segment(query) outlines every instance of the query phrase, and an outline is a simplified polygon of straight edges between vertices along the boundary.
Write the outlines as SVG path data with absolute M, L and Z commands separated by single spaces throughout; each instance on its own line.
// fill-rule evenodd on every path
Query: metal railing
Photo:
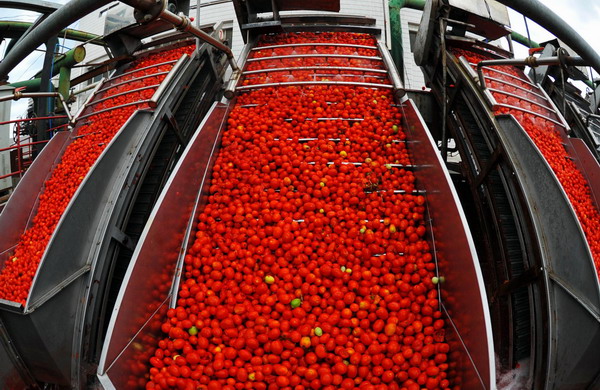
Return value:
M 0 179 L 4 179 L 15 176 L 21 177 L 26 171 L 33 161 L 34 157 L 34 145 L 42 145 L 48 142 L 50 140 L 31 141 L 31 136 L 28 136 L 22 139 L 22 131 L 24 124 L 28 122 L 61 119 L 69 119 L 65 114 L 60 116 L 52 116 L 29 118 L 23 118 L 0 122 L 0 126 L 14 124 L 15 132 L 14 144 L 8 147 L 0 148 L 0 153 L 5 152 L 9 153 L 15 149 L 17 153 L 16 160 L 16 170 L 4 175 L 0 175 Z M 67 127 L 70 123 L 65 123 L 51 128 L 45 131 L 50 132 L 57 131 L 62 128 Z

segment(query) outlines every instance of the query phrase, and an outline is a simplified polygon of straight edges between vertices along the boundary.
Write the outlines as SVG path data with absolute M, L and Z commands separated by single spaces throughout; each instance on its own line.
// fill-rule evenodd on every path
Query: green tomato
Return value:
M 290 303 L 290 304 L 292 308 L 296 308 L 300 306 L 301 306 L 302 302 L 301 299 L 297 298 L 294 298 Z

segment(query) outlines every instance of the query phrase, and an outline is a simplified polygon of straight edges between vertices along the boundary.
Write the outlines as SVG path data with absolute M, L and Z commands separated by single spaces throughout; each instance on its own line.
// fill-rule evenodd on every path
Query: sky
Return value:
M 600 40 L 597 36 L 599 31 L 598 24 L 600 20 L 600 1 L 596 0 L 541 0 L 541 2 L 557 14 L 577 31 L 596 51 L 600 54 Z M 20 64 L 9 76 L 9 81 L 18 81 L 31 78 L 41 67 L 43 53 L 39 51 L 33 53 Z M 0 20 L 9 20 L 32 21 L 36 19 L 36 14 L 31 12 L 1 9 Z M 554 38 L 551 34 L 531 21 L 528 22 L 531 39 L 537 42 L 541 42 Z M 522 15 L 509 10 L 513 30 L 526 36 L 526 30 Z M 11 117 L 15 118 L 22 115 L 27 107 L 27 100 L 13 103 Z M 519 44 L 515 44 L 516 57 L 523 57 L 527 55 L 527 50 Z M 0 56 L 4 51 L 5 43 L 0 43 Z M 68 0 L 53 0 L 58 3 L 66 3 Z
M 600 41 L 598 37 L 600 17 L 600 1 L 596 0 L 541 0 L 540 2 L 556 13 L 560 17 L 568 24 L 589 44 L 594 48 L 597 53 L 600 53 Z M 539 43 L 552 39 L 554 36 L 530 20 L 528 20 L 528 25 L 531 39 Z M 509 9 L 512 29 L 526 36 L 526 30 L 523 16 Z M 527 54 L 526 50 L 519 44 L 515 44 L 515 53 L 518 58 Z

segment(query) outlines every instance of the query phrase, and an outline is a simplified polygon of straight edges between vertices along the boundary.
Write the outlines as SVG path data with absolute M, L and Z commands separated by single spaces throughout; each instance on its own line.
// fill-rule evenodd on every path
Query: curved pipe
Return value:
M 546 29 L 564 42 L 585 60 L 589 64 L 593 67 L 596 72 L 600 73 L 600 56 L 579 34 L 562 19 L 542 3 L 536 0 L 497 0 L 501 3 L 528 17 Z
M 34 29 L 22 39 L 20 43 L 12 49 L 0 63 L 0 84 L 5 83 L 8 79 L 8 74 L 22 61 L 39 46 L 47 41 L 48 37 L 56 35 L 62 30 L 85 15 L 111 2 L 111 0 L 72 0 L 51 14 Z

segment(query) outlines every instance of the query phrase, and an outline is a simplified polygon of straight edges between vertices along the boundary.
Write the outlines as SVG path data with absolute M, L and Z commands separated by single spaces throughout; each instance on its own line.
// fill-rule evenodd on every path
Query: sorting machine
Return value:
M 407 145 L 420 192 L 426 195 L 429 223 L 427 236 L 434 250 L 439 273 L 446 281 L 440 286 L 442 310 L 449 325 L 447 331 L 464 389 L 494 389 L 498 371 L 519 366 L 526 372 L 525 388 L 595 388 L 600 386 L 600 366 L 596 352 L 600 346 L 600 293 L 592 256 L 582 229 L 562 187 L 533 143 L 512 115 L 494 115 L 498 104 L 482 84 L 472 65 L 453 54 L 453 47 L 506 59 L 512 54 L 484 41 L 506 36 L 506 8 L 486 0 L 487 7 L 463 6 L 428 0 L 417 39 L 416 61 L 422 66 L 443 116 L 439 140 L 433 138 L 414 102 L 406 94 L 387 48 L 381 43 L 377 47 L 386 83 L 351 82 L 357 88 L 393 88 L 407 134 Z M 179 59 L 152 99 L 152 108 L 137 111 L 121 129 L 88 173 L 63 215 L 46 249 L 25 305 L 7 301 L 0 301 L 0 383 L 3 388 L 140 388 L 167 309 L 175 304 L 184 258 L 195 229 L 195 218 L 207 198 L 212 166 L 237 95 L 251 88 L 286 85 L 344 84 L 340 80 L 243 85 L 243 79 L 254 76 L 247 70 L 248 58 L 261 35 L 286 31 L 350 31 L 382 36 L 373 19 L 351 16 L 280 15 L 279 11 L 303 9 L 339 11 L 339 2 L 330 0 L 307 5 L 285 0 L 233 2 L 246 44 L 227 84 L 223 84 L 224 64 L 207 43 L 199 44 L 193 55 Z M 56 135 L 36 160 L 0 217 L 0 266 L 5 262 L 32 215 L 43 183 L 72 138 L 77 136 L 77 121 L 93 112 L 95 93 L 74 120 L 74 129 Z M 588 179 L 593 193 L 598 193 L 598 166 L 587 147 L 565 134 L 564 141 Z M 156 30 L 155 17 L 163 11 L 146 7 L 145 1 L 132 1 L 142 20 L 152 22 L 136 26 L 133 35 Z M 522 74 L 522 78 L 552 111 L 547 117 L 566 130 L 568 125 L 547 95 Z M 151 48 L 132 45 L 129 52 L 141 57 L 184 42 L 162 41 Z M 114 85 L 127 69 L 126 59 L 98 89 Z M 447 161 L 447 139 L 454 140 L 460 159 Z M 114 42 L 131 42 L 132 29 Z M 223 89 L 228 99 L 219 100 Z

